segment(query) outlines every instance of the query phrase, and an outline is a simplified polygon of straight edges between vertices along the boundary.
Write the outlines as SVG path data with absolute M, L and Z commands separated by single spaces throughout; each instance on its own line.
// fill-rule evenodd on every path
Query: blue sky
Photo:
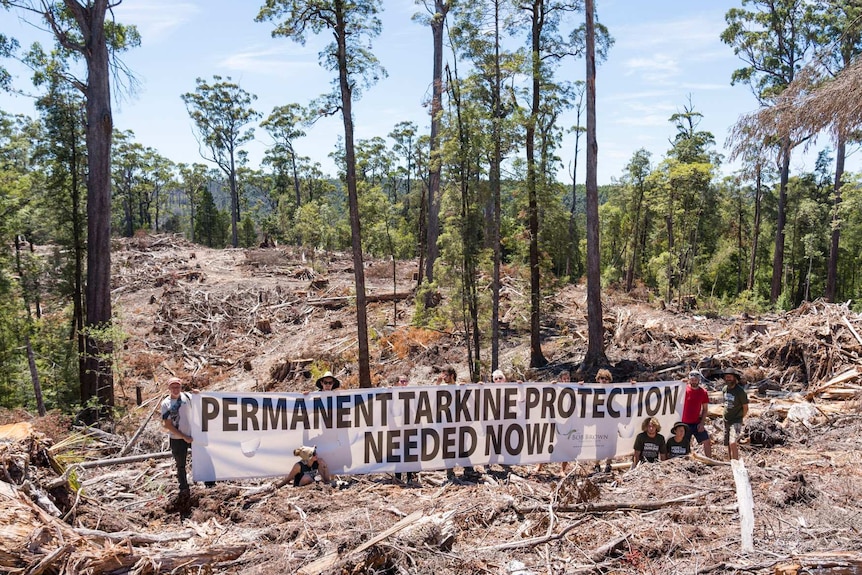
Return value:
M 141 82 L 138 93 L 115 103 L 115 127 L 120 130 L 133 130 L 137 141 L 178 162 L 203 162 L 181 94 L 194 90 L 196 77 L 228 76 L 258 98 L 253 106 L 265 116 L 276 106 L 296 102 L 302 104 L 330 89 L 331 74 L 318 66 L 317 53 L 330 36 L 310 37 L 304 46 L 283 38 L 271 38 L 272 23 L 254 23 L 261 2 L 245 0 L 126 0 L 114 11 L 118 21 L 138 25 L 143 44 L 122 57 Z M 690 102 L 704 116 L 699 129 L 712 131 L 721 154 L 729 127 L 742 115 L 757 107 L 747 85 L 730 86 L 731 73 L 742 64 L 719 38 L 727 9 L 740 4 L 739 0 L 597 0 L 598 16 L 617 41 L 606 62 L 599 66 L 597 84 L 598 178 L 602 185 L 620 177 L 633 153 L 641 147 L 651 151 L 655 164 L 666 154 L 675 131 L 667 119 Z M 425 9 L 409 0 L 384 0 L 383 33 L 373 41 L 374 51 L 389 75 L 363 94 L 354 109 L 357 138 L 386 137 L 397 122 L 411 120 L 426 132 L 429 124 L 427 103 L 431 76 L 431 30 L 411 20 L 412 15 Z M 320 163 L 326 173 L 335 174 L 329 155 L 342 128 L 339 117 L 319 121 L 297 145 L 298 152 Z M 20 21 L 17 13 L 0 12 L 1 30 L 26 42 L 38 39 L 48 45 L 51 37 Z M 0 104 L 5 111 L 33 114 L 30 99 L 2 94 Z M 270 141 L 264 129 L 256 128 L 255 141 L 245 146 L 255 167 Z M 584 61 L 564 62 L 558 77 L 573 80 L 584 79 Z M 559 177 L 564 180 L 574 152 L 573 136 L 568 136 L 561 154 L 565 165 Z M 27 72 L 10 64 L 17 88 L 28 88 Z M 811 158 L 796 154 L 793 170 L 811 169 Z M 584 182 L 584 155 L 579 159 L 579 183 Z M 573 115 L 562 120 L 568 126 L 575 124 Z M 724 173 L 731 173 L 735 165 L 727 165 Z

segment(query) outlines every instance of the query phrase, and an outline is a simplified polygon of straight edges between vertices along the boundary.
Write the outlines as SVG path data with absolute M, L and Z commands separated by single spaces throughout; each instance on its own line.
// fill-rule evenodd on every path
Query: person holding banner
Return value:
M 437 385 L 457 385 L 457 372 L 451 364 L 443 367 L 440 374 L 437 379 Z M 473 467 L 465 467 L 463 475 L 464 479 L 471 481 L 476 481 L 481 477 L 481 473 Z M 455 473 L 454 466 L 445 468 L 448 483 L 458 483 Z
M 657 418 L 653 417 L 647 417 L 642 424 L 642 432 L 637 435 L 635 440 L 632 464 L 632 470 L 641 462 L 646 462 L 653 463 L 658 461 L 667 459 L 667 446 L 664 436 L 659 433 L 661 429 L 661 425 Z
M 705 457 L 712 457 L 710 434 L 704 429 L 708 411 L 709 401 L 708 392 L 700 385 L 702 376 L 700 370 L 694 369 L 689 372 L 687 380 L 682 418 L 682 422 L 688 426 L 687 439 L 690 442 L 692 436 L 696 438 L 699 444 L 702 444 Z
M 331 371 L 327 371 L 321 377 L 317 379 L 315 385 L 319 391 L 331 391 L 336 389 L 340 387 L 340 381 L 336 378 L 334 376 Z
M 170 436 L 170 449 L 176 465 L 176 473 L 179 489 L 179 496 L 183 498 L 189 496 L 189 485 L 187 475 L 188 452 L 193 441 L 191 426 L 191 413 L 192 407 L 190 394 L 182 391 L 183 383 L 179 377 L 172 377 L 167 382 L 169 393 L 161 402 L 160 407 L 163 428 Z M 213 487 L 216 482 L 205 482 L 206 487 Z M 192 390 L 194 394 L 199 390 Z

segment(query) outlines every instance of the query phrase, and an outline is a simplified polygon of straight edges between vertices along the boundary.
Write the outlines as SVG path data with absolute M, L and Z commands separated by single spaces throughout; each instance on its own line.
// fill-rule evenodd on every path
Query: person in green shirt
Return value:
M 748 396 L 741 384 L 740 377 L 740 372 L 732 368 L 727 368 L 721 372 L 725 383 L 723 390 L 724 406 L 725 407 L 723 416 L 725 425 L 724 436 L 724 443 L 728 448 L 730 459 L 738 459 L 738 443 L 742 432 L 743 422 L 748 413 Z

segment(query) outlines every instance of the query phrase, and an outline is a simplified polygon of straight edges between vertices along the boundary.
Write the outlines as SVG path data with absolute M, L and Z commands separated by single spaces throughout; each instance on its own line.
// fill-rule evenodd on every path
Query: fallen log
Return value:
M 45 484 L 46 489 L 50 490 L 68 483 L 68 475 L 71 470 L 78 469 L 85 469 L 103 467 L 114 465 L 120 465 L 149 460 L 163 459 L 171 457 L 171 451 L 153 453 L 89 461 L 69 465 L 62 475 Z
M 186 570 L 190 573 L 190 568 L 199 567 L 206 567 L 210 569 L 217 564 L 237 559 L 246 551 L 247 546 L 231 546 L 213 547 L 190 552 L 184 551 L 163 550 L 156 554 L 150 554 L 137 549 L 118 546 L 99 555 L 95 555 L 90 552 L 87 557 L 76 558 L 76 564 L 82 567 L 88 573 L 95 575 L 107 574 L 120 571 L 124 572 L 136 566 L 141 567 L 140 572 L 171 573 L 180 570 Z
M 596 504 L 590 503 L 586 503 L 574 505 L 560 505 L 553 508 L 554 512 L 604 513 L 625 510 L 652 511 L 666 507 L 684 503 L 697 498 L 702 497 L 703 493 L 693 493 L 669 500 L 657 501 L 625 502 Z M 515 507 L 516 511 L 521 514 L 541 512 L 547 512 L 548 506 L 545 504 L 541 505 L 534 505 Z
M 753 541 L 754 521 L 754 514 L 753 495 L 748 473 L 743 461 L 735 458 L 731 463 L 735 483 L 740 520 L 741 536 L 741 551 L 744 553 L 754 551 Z
M 139 462 L 151 459 L 164 459 L 172 456 L 171 451 L 164 451 L 162 452 L 144 454 L 122 457 L 112 458 L 83 462 L 75 465 L 78 467 L 84 469 Z
M 808 391 L 805 398 L 810 401 L 818 394 L 819 394 L 831 387 L 859 377 L 861 373 L 854 367 L 832 378 L 814 389 Z
M 321 307 L 328 309 L 337 309 L 347 306 L 355 300 L 355 296 L 341 296 L 337 297 L 308 299 L 303 302 L 310 306 Z M 410 298 L 414 296 L 413 292 L 394 292 L 396 293 L 372 294 L 366 294 L 366 301 L 369 303 L 399 301 Z
M 187 540 L 194 536 L 195 532 L 190 530 L 172 533 L 152 534 L 128 531 L 108 532 L 93 529 L 81 528 L 74 528 L 74 531 L 81 536 L 92 538 L 102 538 L 117 543 L 128 541 L 134 545 L 146 545 L 154 543 L 162 543 Z

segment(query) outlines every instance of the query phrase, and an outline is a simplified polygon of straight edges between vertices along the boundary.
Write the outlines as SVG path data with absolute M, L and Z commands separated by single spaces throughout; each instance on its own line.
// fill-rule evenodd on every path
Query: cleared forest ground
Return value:
M 737 491 L 725 448 L 714 447 L 715 462 L 686 458 L 627 470 L 621 458 L 612 473 L 598 472 L 585 462 L 564 473 L 556 463 L 537 471 L 531 466 L 490 467 L 478 482 L 447 485 L 444 471 L 421 473 L 419 483 L 404 486 L 387 474 L 341 477 L 338 486 L 278 487 L 275 480 L 221 482 L 211 489 L 195 486 L 189 501 L 178 501 L 171 458 L 87 468 L 87 461 L 164 451 L 168 442 L 151 414 L 168 376 L 179 373 L 206 390 L 297 391 L 310 388 L 309 366 L 334 365 L 346 386 L 354 386 L 355 316 L 349 299 L 353 282 L 350 258 L 344 254 L 308 256 L 292 249 L 209 250 L 166 235 L 119 241 L 114 255 L 116 308 L 127 336 L 116 396 L 126 411 L 113 430 L 68 434 L 68 421 L 56 415 L 40 420 L 21 412 L 2 412 L 0 423 L 18 423 L 0 443 L 0 502 L 0 573 L 291 573 L 410 574 L 715 573 L 862 573 L 862 393 L 860 367 L 862 319 L 846 305 L 814 302 L 786 314 L 716 318 L 659 308 L 645 301 L 609 292 L 604 298 L 607 348 L 616 380 L 677 379 L 696 363 L 708 369 L 732 364 L 742 370 L 752 404 L 742 454 L 753 494 L 753 551 L 742 551 Z M 455 332 L 410 329 L 414 263 L 392 262 L 368 263 L 368 293 L 379 298 L 368 306 L 377 383 L 406 372 L 415 383 L 429 381 L 438 367 L 451 362 L 464 374 L 462 338 Z M 507 327 L 501 362 L 512 379 L 551 379 L 557 369 L 577 366 L 586 345 L 585 293 L 582 286 L 565 286 L 548 299 L 543 350 L 552 363 L 548 371 L 527 371 L 528 282 L 507 268 L 501 317 Z M 709 428 L 714 440 L 721 438 L 720 417 Z M 135 406 L 139 387 L 144 405 Z

